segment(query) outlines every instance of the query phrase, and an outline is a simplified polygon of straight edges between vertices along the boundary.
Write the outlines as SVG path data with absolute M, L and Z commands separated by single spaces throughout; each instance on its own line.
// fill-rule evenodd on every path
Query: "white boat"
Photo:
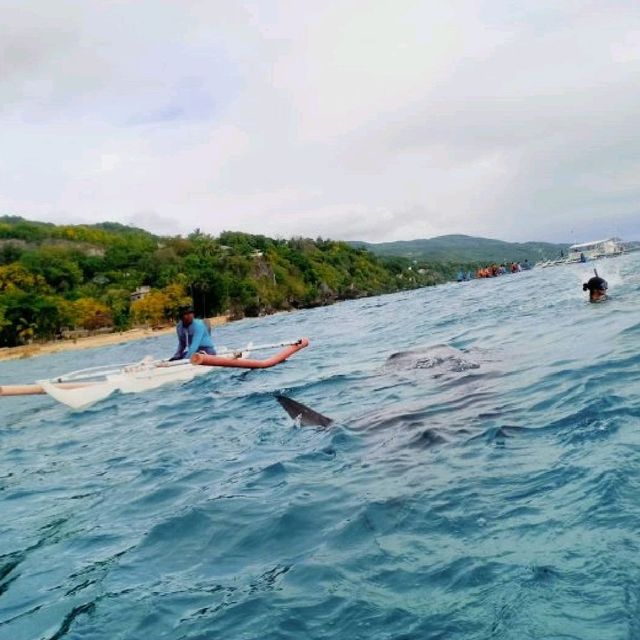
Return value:
M 582 262 L 586 260 L 593 260 L 605 257 L 613 257 L 621 255 L 625 252 L 624 244 L 620 238 L 615 237 L 573 245 L 569 249 L 569 253 L 566 261 L 571 263 L 576 262 Z
M 571 245 L 566 255 L 553 260 L 548 260 L 537 264 L 536 267 L 545 268 L 562 265 L 573 264 L 595 260 L 600 258 L 613 257 L 623 255 L 627 250 L 621 239 L 616 237 L 608 238 L 607 239 Z
M 212 372 L 216 367 L 267 368 L 283 362 L 291 355 L 309 344 L 307 338 L 291 342 L 254 346 L 250 344 L 245 349 L 239 350 L 222 349 L 215 357 L 197 353 L 193 358 L 195 364 L 188 360 L 171 361 L 157 360 L 147 357 L 136 363 L 102 366 L 79 370 L 51 379 L 38 380 L 37 384 L 0 386 L 0 396 L 16 396 L 40 394 L 46 393 L 57 401 L 74 409 L 84 409 L 118 391 L 125 394 L 144 392 L 172 383 L 182 383 Z M 250 351 L 273 349 L 280 347 L 287 347 L 275 355 L 264 360 L 254 360 L 250 358 Z

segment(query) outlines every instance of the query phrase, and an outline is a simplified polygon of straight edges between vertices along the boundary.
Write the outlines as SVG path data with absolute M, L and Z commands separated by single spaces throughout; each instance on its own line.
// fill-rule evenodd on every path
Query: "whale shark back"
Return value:
M 459 373 L 480 368 L 480 364 L 468 356 L 465 352 L 446 345 L 436 345 L 391 354 L 384 365 L 384 371 L 397 371 L 428 370 L 436 374 L 448 372 Z

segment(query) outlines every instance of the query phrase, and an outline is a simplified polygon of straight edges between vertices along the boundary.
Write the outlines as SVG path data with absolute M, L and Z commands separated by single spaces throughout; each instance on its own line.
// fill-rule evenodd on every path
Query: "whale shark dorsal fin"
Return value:
M 276 394 L 276 399 L 291 418 L 298 422 L 302 426 L 316 426 L 327 427 L 334 423 L 332 419 L 317 412 L 303 404 L 281 394 Z

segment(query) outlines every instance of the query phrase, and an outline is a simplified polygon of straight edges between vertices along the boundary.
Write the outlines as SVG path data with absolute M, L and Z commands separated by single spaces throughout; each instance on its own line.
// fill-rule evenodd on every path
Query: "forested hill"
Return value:
M 352 247 L 365 248 L 379 256 L 392 256 L 436 262 L 466 262 L 487 264 L 495 262 L 499 263 L 517 261 L 522 262 L 526 259 L 533 262 L 554 258 L 560 255 L 561 250 L 566 250 L 569 245 L 538 242 L 512 243 L 498 240 L 462 235 L 446 235 L 433 238 L 379 243 L 375 244 L 355 241 L 349 243 Z
M 173 321 L 179 305 L 193 301 L 198 315 L 209 316 L 225 313 L 238 317 L 327 304 L 335 301 L 439 283 L 453 278 L 458 265 L 419 265 L 402 258 L 380 259 L 369 252 L 340 242 L 299 238 L 284 240 L 228 231 L 215 238 L 197 231 L 186 237 L 159 237 L 140 229 L 109 223 L 90 225 L 55 225 L 6 216 L 0 218 L 0 347 L 58 336 L 69 330 L 123 329 L 135 325 L 157 325 Z

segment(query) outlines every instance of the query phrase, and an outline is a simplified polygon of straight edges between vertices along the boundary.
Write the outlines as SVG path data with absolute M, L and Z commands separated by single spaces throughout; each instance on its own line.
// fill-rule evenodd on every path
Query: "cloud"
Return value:
M 123 3 L 77 0 L 56 6 L 33 0 L 0 0 L 0 210 L 43 219 L 120 220 L 165 233 L 238 229 L 271 235 L 307 235 L 382 240 L 452 233 L 471 233 L 515 239 L 575 239 L 624 230 L 634 233 L 640 186 L 636 178 L 640 145 L 635 116 L 640 98 L 640 15 L 627 2 L 488 2 L 464 0 L 441 3 L 379 1 L 366 7 L 356 0 L 302 3 L 291 0 L 235 3 L 201 0 Z

